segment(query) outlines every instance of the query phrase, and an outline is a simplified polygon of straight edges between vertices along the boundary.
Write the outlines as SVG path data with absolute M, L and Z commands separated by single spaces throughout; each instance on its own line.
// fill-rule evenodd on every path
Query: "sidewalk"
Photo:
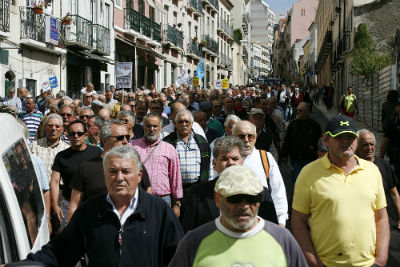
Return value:
M 376 154 L 379 154 L 380 147 L 383 139 L 383 132 L 374 130 L 372 130 L 362 122 L 357 120 L 357 114 L 354 119 L 357 126 L 359 130 L 364 128 L 369 130 L 375 135 L 376 141 Z M 337 110 L 336 109 L 328 110 L 327 111 L 326 106 L 321 103 L 319 104 L 314 104 L 313 107 L 314 108 L 318 109 L 325 117 L 327 121 L 332 117 L 338 114 Z M 323 132 L 325 129 L 326 125 L 321 125 Z

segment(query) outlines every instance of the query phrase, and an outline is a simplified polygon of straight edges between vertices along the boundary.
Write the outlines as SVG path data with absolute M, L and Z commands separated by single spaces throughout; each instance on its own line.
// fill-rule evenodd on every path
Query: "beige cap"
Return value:
M 227 168 L 221 173 L 216 183 L 214 190 L 222 196 L 227 197 L 238 194 L 257 195 L 263 191 L 263 187 L 256 173 L 249 168 L 244 166 L 239 165 L 235 165 Z

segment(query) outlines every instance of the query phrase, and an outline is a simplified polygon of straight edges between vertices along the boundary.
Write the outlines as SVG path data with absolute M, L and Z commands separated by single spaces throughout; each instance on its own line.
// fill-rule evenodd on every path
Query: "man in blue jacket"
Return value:
M 142 174 L 142 164 L 136 151 L 130 146 L 115 147 L 105 154 L 103 161 L 105 180 L 108 193 L 97 196 L 88 201 L 76 210 L 69 223 L 62 233 L 34 254 L 29 254 L 27 258 L 51 266 L 73 266 L 86 254 L 88 261 L 88 266 L 164 266 L 168 264 L 175 251 L 177 245 L 183 235 L 183 231 L 177 218 L 172 211 L 162 199 L 149 195 L 138 187 Z

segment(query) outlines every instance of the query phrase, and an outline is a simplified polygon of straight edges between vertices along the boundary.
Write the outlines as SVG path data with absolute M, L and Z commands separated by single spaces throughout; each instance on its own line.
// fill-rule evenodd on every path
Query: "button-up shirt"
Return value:
M 41 122 L 43 115 L 42 113 L 38 111 L 34 111 L 33 113 L 29 113 L 29 112 L 21 114 L 20 113 L 20 118 L 27 126 L 29 130 L 30 137 L 30 141 L 33 141 L 35 138 L 36 134 Z
M 134 141 L 131 145 L 137 151 L 141 158 L 141 161 L 146 163 L 144 165 L 149 175 L 153 195 L 161 196 L 170 195 L 175 199 L 183 198 L 181 173 L 179 160 L 177 151 L 175 149 L 172 145 L 159 139 L 154 144 L 148 144 L 143 137 Z
M 46 168 L 48 181 L 50 182 L 52 170 L 52 166 L 54 162 L 55 156 L 56 156 L 58 152 L 62 151 L 70 147 L 68 144 L 60 140 L 55 146 L 51 147 L 48 143 L 46 138 L 42 138 L 33 142 L 31 145 L 31 151 L 40 158 L 44 161 Z
M 118 211 L 114 203 L 109 194 L 107 194 L 106 200 L 111 204 L 113 208 L 113 212 L 117 215 L 120 221 L 121 226 L 123 226 L 128 217 L 133 214 L 137 206 L 139 196 L 138 192 L 139 190 L 137 187 L 134 196 L 131 200 L 129 205 L 122 215 L 120 216 Z
M 189 184 L 197 182 L 200 176 L 201 165 L 201 155 L 200 150 L 196 142 L 192 133 L 187 143 L 186 144 L 183 139 L 181 139 L 178 133 L 178 138 L 176 146 L 176 149 L 178 153 L 182 178 L 182 184 Z

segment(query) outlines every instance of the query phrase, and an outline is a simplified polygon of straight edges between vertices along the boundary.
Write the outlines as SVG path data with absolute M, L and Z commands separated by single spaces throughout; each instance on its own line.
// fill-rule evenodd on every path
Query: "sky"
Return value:
M 277 19 L 279 19 L 280 14 L 284 15 L 285 18 L 286 16 L 286 11 L 291 8 L 292 4 L 296 2 L 298 0 L 262 0 L 267 3 L 275 14 Z

